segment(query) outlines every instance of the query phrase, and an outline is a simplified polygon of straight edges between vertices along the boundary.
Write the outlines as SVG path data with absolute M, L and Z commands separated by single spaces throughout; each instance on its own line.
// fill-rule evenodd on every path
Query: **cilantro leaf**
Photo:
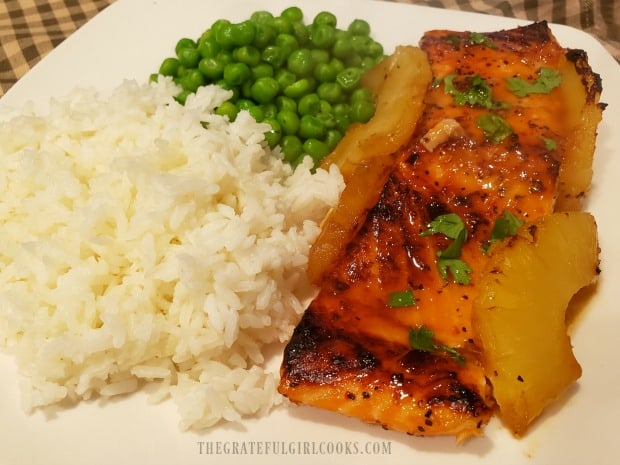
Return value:
M 440 274 L 444 279 L 448 280 L 448 270 L 452 276 L 453 280 L 456 284 L 468 285 L 471 280 L 470 274 L 472 270 L 463 260 L 450 258 L 444 258 L 440 256 L 438 260 L 438 269 Z
M 500 143 L 514 131 L 508 122 L 498 115 L 491 113 L 487 113 L 479 116 L 476 120 L 477 125 L 484 133 L 487 138 L 496 143 Z
M 485 80 L 479 75 L 467 76 L 467 88 L 462 90 L 458 89 L 454 82 L 456 75 L 452 74 L 444 77 L 444 92 L 453 96 L 455 104 L 462 106 L 464 105 L 477 106 L 489 109 L 494 107 L 491 88 Z
M 497 218 L 495 222 L 494 227 L 491 233 L 491 242 L 496 241 L 504 239 L 505 237 L 515 235 L 517 231 L 525 222 L 507 210 L 505 210 L 502 217 Z
M 520 227 L 525 223 L 525 222 L 507 210 L 505 210 L 502 217 L 497 218 L 492 229 L 490 239 L 487 244 L 483 247 L 483 251 L 486 253 L 491 244 L 500 241 L 509 236 L 515 235 Z
M 405 290 L 403 291 L 395 292 L 388 294 L 388 306 L 393 307 L 407 307 L 415 305 L 415 296 L 411 290 Z
M 479 32 L 472 32 L 469 36 L 468 40 L 470 44 L 479 45 L 483 45 L 487 47 L 492 49 L 496 48 L 493 40 L 484 34 Z
M 466 361 L 457 349 L 441 344 L 436 343 L 434 339 L 434 332 L 425 326 L 424 325 L 416 329 L 411 328 L 409 332 L 409 344 L 413 349 L 425 352 L 443 351 L 449 354 L 459 365 L 463 365 Z
M 434 339 L 434 332 L 425 326 L 422 326 L 416 330 L 412 328 L 409 332 L 409 340 L 410 346 L 414 349 L 426 352 L 431 352 L 436 349 L 436 345 Z
M 467 230 L 463 221 L 457 214 L 449 213 L 437 217 L 429 223 L 429 228 L 419 234 L 422 236 L 437 234 L 442 234 L 454 241 L 445 249 L 437 252 L 438 260 L 437 264 L 440 275 L 447 280 L 449 270 L 455 283 L 460 284 L 469 284 L 471 270 L 465 262 L 459 259 L 463 245 L 467 239 Z
M 543 67 L 539 70 L 539 75 L 535 82 L 529 82 L 523 79 L 512 77 L 506 78 L 509 90 L 519 97 L 524 97 L 530 94 L 549 94 L 553 89 L 561 84 L 562 80 L 560 72 L 551 68 Z
M 455 239 L 464 231 L 466 232 L 465 226 L 461 218 L 457 214 L 451 213 L 438 216 L 429 223 L 428 229 L 420 233 L 421 236 L 424 236 L 436 234 L 442 234 L 451 239 Z
M 557 148 L 557 144 L 555 140 L 553 139 L 542 136 L 541 137 L 546 149 L 552 151 L 550 150 L 554 150 Z

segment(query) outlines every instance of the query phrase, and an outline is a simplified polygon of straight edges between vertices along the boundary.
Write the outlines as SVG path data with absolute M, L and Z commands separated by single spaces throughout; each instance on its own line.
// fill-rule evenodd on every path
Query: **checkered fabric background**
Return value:
M 44 56 L 73 32 L 102 10 L 111 4 L 115 0 L 0 0 L 0 97 L 4 94 L 11 86 Z M 392 0 L 404 3 L 412 3 L 437 7 L 476 12 L 533 20 L 543 19 L 572 26 L 590 33 L 597 37 L 620 62 L 620 0 L 417 0 Z

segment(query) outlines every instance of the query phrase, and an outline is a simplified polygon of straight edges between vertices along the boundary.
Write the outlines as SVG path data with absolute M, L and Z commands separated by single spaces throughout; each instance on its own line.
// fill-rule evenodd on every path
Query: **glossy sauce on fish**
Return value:
M 536 82 L 543 68 L 558 70 L 572 57 L 557 42 L 544 22 L 528 26 L 486 34 L 448 31 L 430 31 L 421 38 L 420 47 L 427 53 L 435 81 L 425 97 L 425 110 L 409 143 L 401 149 L 377 204 L 368 212 L 362 228 L 319 282 L 320 291 L 303 316 L 284 352 L 279 391 L 294 402 L 324 408 L 414 435 L 454 435 L 460 438 L 478 434 L 494 412 L 494 404 L 486 377 L 478 361 L 479 348 L 471 328 L 472 303 L 477 293 L 476 283 L 488 259 L 484 252 L 495 222 L 506 211 L 525 221 L 553 212 L 558 192 L 558 180 L 569 129 L 563 117 L 566 102 L 557 89 L 520 97 L 508 89 L 507 78 L 517 77 L 528 82 Z M 438 273 L 438 253 L 450 246 L 452 240 L 441 234 L 423 235 L 432 220 L 451 212 L 462 218 L 468 237 L 458 258 L 470 267 L 469 284 L 458 284 Z M 447 90 L 446 78 L 457 93 L 463 93 L 483 81 L 493 97 L 484 104 L 458 104 Z M 438 347 L 449 347 L 460 355 L 442 349 L 423 351 L 412 348 L 409 339 L 411 329 L 429 328 Z M 481 115 L 495 114 L 512 128 L 500 142 L 481 129 Z M 403 307 L 390 304 L 391 294 L 409 292 L 416 302 Z M 442 123 L 450 120 L 454 133 L 442 134 Z M 439 132 L 439 142 L 430 140 Z

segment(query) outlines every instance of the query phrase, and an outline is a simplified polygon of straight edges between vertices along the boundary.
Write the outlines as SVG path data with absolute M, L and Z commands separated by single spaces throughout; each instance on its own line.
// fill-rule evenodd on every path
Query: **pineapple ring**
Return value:
M 547 405 L 560 395 L 581 376 L 581 368 L 574 356 L 566 327 L 565 316 L 567 307 L 574 293 L 596 281 L 599 271 L 599 250 L 595 220 L 589 213 L 581 212 L 549 214 L 521 228 L 518 234 L 492 247 L 490 261 L 487 270 L 479 284 L 481 290 L 473 305 L 473 327 L 483 347 L 482 362 L 503 420 L 516 436 L 523 435 L 529 425 Z

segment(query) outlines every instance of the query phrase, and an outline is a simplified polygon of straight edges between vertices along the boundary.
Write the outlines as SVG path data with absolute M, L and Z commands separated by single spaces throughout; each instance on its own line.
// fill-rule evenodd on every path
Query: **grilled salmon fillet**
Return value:
M 586 100 L 582 105 L 593 105 L 600 90 L 600 79 L 590 70 L 584 53 L 561 48 L 544 22 L 509 30 L 483 34 L 449 31 L 429 31 L 419 42 L 429 59 L 434 80 L 425 97 L 425 109 L 411 140 L 400 150 L 377 203 L 367 213 L 360 230 L 318 282 L 320 290 L 304 314 L 284 352 L 279 391 L 295 403 L 323 408 L 414 435 L 454 435 L 460 438 L 479 434 L 495 410 L 492 394 L 479 360 L 480 351 L 471 327 L 472 303 L 477 294 L 477 282 L 488 260 L 484 252 L 496 220 L 507 211 L 524 222 L 552 212 L 560 192 L 561 166 L 569 148 L 572 130 L 566 116 L 569 103 L 552 71 L 576 68 Z M 446 251 L 454 241 L 443 234 L 426 234 L 432 221 L 445 214 L 457 214 L 468 232 L 457 259 L 468 267 L 464 281 L 438 271 L 438 252 Z M 422 348 L 412 345 L 411 336 L 424 335 L 431 346 Z M 513 89 L 527 82 L 539 90 L 526 95 Z M 407 304 L 390 302 L 396 296 L 407 296 Z

